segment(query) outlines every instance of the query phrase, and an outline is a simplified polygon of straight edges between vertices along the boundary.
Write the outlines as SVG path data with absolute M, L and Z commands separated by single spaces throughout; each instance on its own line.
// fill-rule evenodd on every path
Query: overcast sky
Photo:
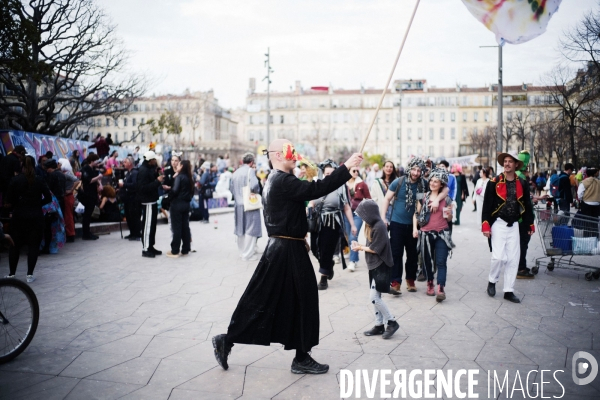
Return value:
M 334 88 L 355 89 L 361 86 L 382 88 L 385 83 L 416 0 L 102 0 L 97 0 L 118 27 L 118 33 L 131 53 L 131 68 L 145 72 L 156 81 L 147 94 L 181 94 L 185 89 L 206 91 L 213 89 L 222 106 L 234 108 L 244 106 L 249 77 L 257 77 L 257 91 L 266 91 L 264 54 L 270 46 L 272 69 L 272 91 L 288 91 L 297 79 L 305 88 L 332 84 Z M 457 83 L 470 86 L 480 86 L 497 81 L 497 49 L 478 47 L 484 45 L 495 45 L 495 37 L 469 13 L 460 0 L 422 0 L 394 78 L 426 78 L 429 84 L 439 87 L 452 87 Z M 598 7 L 596 0 L 563 0 L 558 12 L 550 22 L 545 34 L 525 44 L 504 46 L 504 85 L 527 83 L 539 84 L 541 76 L 559 60 L 559 39 L 564 31 L 578 22 L 585 12 Z

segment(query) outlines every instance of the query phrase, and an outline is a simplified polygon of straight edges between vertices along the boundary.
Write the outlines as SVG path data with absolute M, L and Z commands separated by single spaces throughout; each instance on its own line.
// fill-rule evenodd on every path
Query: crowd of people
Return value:
M 517 304 L 521 301 L 514 293 L 514 280 L 535 278 L 526 262 L 529 238 L 535 231 L 533 203 L 543 201 L 568 215 L 574 205 L 586 216 L 598 218 L 600 211 L 600 185 L 597 168 L 584 168 L 577 173 L 569 162 L 560 173 L 528 175 L 529 154 L 525 151 L 518 154 L 502 153 L 496 158 L 503 171 L 496 175 L 493 168 L 480 166 L 468 178 L 460 165 L 413 156 L 403 168 L 390 161 L 361 168 L 363 156 L 355 153 L 341 165 L 330 158 L 316 165 L 299 155 L 289 141 L 277 138 L 264 153 L 271 164 L 268 173 L 257 172 L 255 154 L 244 154 L 236 170 L 220 156 L 215 164 L 203 160 L 197 168 L 174 150 L 164 167 L 153 150 L 119 159 L 118 153 L 105 150 L 102 136 L 92 145 L 97 149 L 82 160 L 75 151 L 69 159 L 55 159 L 50 152 L 34 160 L 20 145 L 0 161 L 3 211 L 10 210 L 10 226 L 9 277 L 15 277 L 21 247 L 28 246 L 27 282 L 33 282 L 36 262 L 40 253 L 52 253 L 75 239 L 74 216 L 81 210 L 82 240 L 98 240 L 89 227 L 95 213 L 104 221 L 126 221 L 129 231 L 128 240 L 142 242 L 142 257 L 154 258 L 163 253 L 154 246 L 158 215 L 166 214 L 173 236 L 166 257 L 179 258 L 192 252 L 190 222 L 195 217 L 208 224 L 209 198 L 221 197 L 234 206 L 235 234 L 240 260 L 258 261 L 257 241 L 262 235 L 261 207 L 269 240 L 256 269 L 233 315 L 227 333 L 212 338 L 218 363 L 227 370 L 227 359 L 234 343 L 269 345 L 274 342 L 297 352 L 291 367 L 293 373 L 326 373 L 329 366 L 317 362 L 308 354 L 319 338 L 318 290 L 327 290 L 333 278 L 336 263 L 353 273 L 358 267 L 360 252 L 364 252 L 369 281 L 369 300 L 374 309 L 375 326 L 363 334 L 389 339 L 400 327 L 382 294 L 401 295 L 403 279 L 410 294 L 418 291 L 415 281 L 425 281 L 425 293 L 442 303 L 447 297 L 448 258 L 456 246 L 452 239 L 454 225 L 460 225 L 461 210 L 469 197 L 491 252 L 487 292 L 493 298 L 500 275 L 504 276 L 504 299 Z M 319 264 L 317 279 L 307 252 L 311 250 Z M 363 228 L 366 241 L 359 244 L 359 234 Z M 468 179 L 474 184 L 473 194 L 469 192 Z

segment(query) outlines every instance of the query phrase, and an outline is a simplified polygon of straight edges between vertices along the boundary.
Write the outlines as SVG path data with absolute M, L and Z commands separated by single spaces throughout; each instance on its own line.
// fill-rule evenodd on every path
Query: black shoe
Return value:
M 328 278 L 326 275 L 322 275 L 321 278 L 320 282 L 318 284 L 318 290 L 326 290 L 328 287 L 328 281 L 327 283 Z
M 148 250 L 156 255 L 162 255 L 162 251 L 158 250 L 154 248 L 151 248 Z
M 124 239 L 130 239 L 131 238 L 131 234 L 129 235 L 127 235 L 122 238 Z
M 334 277 L 334 271 L 332 268 L 331 275 L 329 275 L 327 279 L 330 280 Z
M 231 352 L 231 347 L 227 345 L 226 340 L 226 334 L 221 334 L 213 337 L 212 340 L 215 357 L 218 363 L 224 370 L 228 370 L 228 365 L 227 361 L 228 357 Z
M 366 336 L 370 336 L 381 335 L 384 333 L 385 329 L 384 325 L 376 325 L 368 331 L 365 331 L 364 334 Z
M 75 242 L 75 236 L 67 236 L 66 241 L 67 243 L 71 243 Z
M 89 235 L 91 236 L 86 236 L 82 237 L 82 240 L 95 240 L 99 239 L 99 237 L 95 235 Z
M 141 241 L 141 237 L 137 237 L 133 236 L 134 237 L 129 237 L 128 240 L 131 241 Z
M 417 279 L 417 281 L 422 282 L 426 280 L 425 275 L 424 277 L 423 271 L 421 271 L 418 276 Z
M 496 293 L 495 287 L 495 283 L 493 283 L 489 282 L 488 285 L 487 292 L 490 297 L 494 297 Z
M 155 258 L 155 254 L 153 252 L 149 251 L 142 251 L 142 256 L 144 257 L 151 258 Z
M 510 301 L 514 303 L 520 303 L 520 299 L 519 298 L 515 296 L 513 292 L 505 292 L 504 295 L 504 299 Z
M 389 320 L 386 329 L 382 336 L 383 339 L 389 339 L 399 328 L 399 324 L 395 321 L 393 321 Z
M 528 270 L 526 269 L 522 270 L 519 270 L 516 277 L 518 279 L 534 279 L 535 277 L 535 275 Z
M 309 354 L 306 358 L 303 362 L 297 362 L 295 357 L 292 363 L 291 372 L 297 374 L 322 374 L 328 372 L 330 366 L 326 364 L 320 364 L 313 359 Z

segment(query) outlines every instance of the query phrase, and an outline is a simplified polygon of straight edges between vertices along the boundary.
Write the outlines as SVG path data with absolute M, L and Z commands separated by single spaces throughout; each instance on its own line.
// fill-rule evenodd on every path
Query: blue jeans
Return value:
M 430 235 L 426 235 L 428 244 L 425 244 L 425 248 L 423 258 L 424 266 L 425 266 L 424 270 L 427 280 L 433 280 L 433 267 L 432 260 L 435 259 L 435 265 L 436 265 L 438 274 L 437 279 L 437 283 L 443 286 L 446 284 L 447 266 L 447 260 L 449 251 L 446 242 L 439 236 L 436 240 Z M 433 255 L 429 254 L 428 246 L 432 249 L 434 253 Z
M 349 239 L 349 246 L 351 247 L 352 241 L 358 241 L 358 236 L 363 223 L 362 219 L 357 215 L 353 212 L 353 220 L 356 227 L 357 232 L 356 236 L 352 235 L 351 231 L 351 227 L 349 222 L 344 213 L 345 226 L 346 234 Z M 357 251 L 352 251 L 351 249 L 350 254 L 350 262 L 359 262 L 359 255 Z
M 406 273 L 406 279 L 415 280 L 416 278 L 418 255 L 417 244 L 419 240 L 413 237 L 413 228 L 412 224 L 402 224 L 392 221 L 390 224 L 390 242 L 394 265 L 390 277 L 391 283 L 395 282 L 402 283 L 403 274 L 402 262 L 405 248 L 407 257 L 405 265 Z

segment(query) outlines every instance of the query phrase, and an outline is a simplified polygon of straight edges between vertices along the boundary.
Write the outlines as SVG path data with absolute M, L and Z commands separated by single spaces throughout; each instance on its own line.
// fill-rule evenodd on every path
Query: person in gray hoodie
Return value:
M 370 300 L 374 307 L 375 311 L 376 325 L 370 330 L 363 333 L 367 336 L 382 335 L 383 339 L 388 339 L 399 329 L 399 325 L 382 299 L 381 293 L 389 293 L 390 287 L 389 282 L 393 259 L 386 225 L 381 218 L 379 208 L 376 201 L 369 199 L 363 199 L 354 212 L 365 222 L 366 247 L 355 241 L 352 242 L 352 251 L 365 251 L 365 258 L 369 272 Z M 386 321 L 388 328 L 383 328 Z

